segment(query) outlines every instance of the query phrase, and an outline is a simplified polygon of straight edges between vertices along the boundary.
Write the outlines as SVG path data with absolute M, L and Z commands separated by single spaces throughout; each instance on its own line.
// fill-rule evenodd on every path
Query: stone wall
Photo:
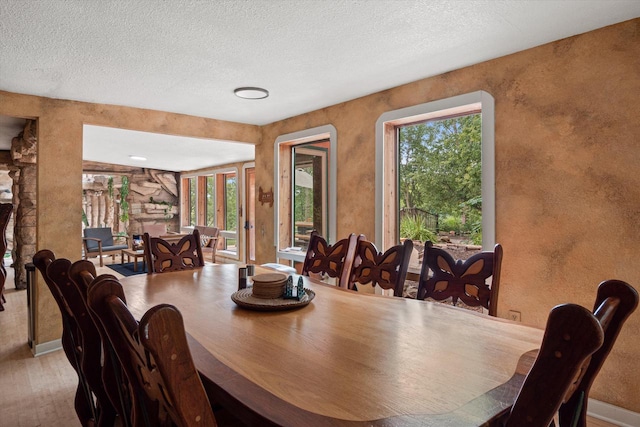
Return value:
M 173 172 L 146 169 L 130 168 L 127 172 L 123 172 L 124 167 L 112 167 L 113 173 L 108 172 L 109 165 L 101 165 L 102 172 L 83 173 L 83 208 L 87 221 L 84 227 L 111 227 L 115 233 L 122 233 L 126 235 L 141 234 L 145 224 L 164 224 L 168 231 L 179 231 L 178 202 L 178 191 L 176 178 Z M 122 180 L 125 175 L 129 181 L 129 191 L 126 199 L 128 203 L 128 220 L 121 221 L 122 206 L 121 199 Z M 109 194 L 109 177 L 113 180 L 113 188 L 112 195 Z
M 14 222 L 13 237 L 14 241 L 12 254 L 16 289 L 26 289 L 26 271 L 24 267 L 27 263 L 32 262 L 32 258 L 36 251 L 36 199 L 37 125 L 35 120 L 27 120 L 24 130 L 17 137 L 13 138 L 11 146 L 11 157 L 14 163 L 10 168 L 10 175 L 13 180 L 12 198 L 14 206 Z M 8 229 L 7 234 L 12 232 Z

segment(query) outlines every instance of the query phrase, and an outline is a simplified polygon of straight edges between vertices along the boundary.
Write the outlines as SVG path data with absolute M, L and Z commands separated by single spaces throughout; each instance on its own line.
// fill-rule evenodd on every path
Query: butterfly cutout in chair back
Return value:
M 469 306 L 482 306 L 489 310 L 490 315 L 496 315 L 494 306 L 497 301 L 497 293 L 499 282 L 499 273 L 502 256 L 502 248 L 498 243 L 492 252 L 487 251 L 476 254 L 465 260 L 455 260 L 446 250 L 433 247 L 429 241 L 425 248 L 417 298 L 421 299 L 430 298 L 440 301 L 450 298 L 454 306 L 460 300 Z M 491 286 L 487 285 L 487 279 L 493 276 Z
M 199 232 L 196 228 L 192 234 L 184 236 L 178 241 L 174 243 L 161 238 L 151 237 L 146 232 L 143 236 L 145 247 L 145 256 L 147 260 L 149 274 L 197 268 L 204 265 Z

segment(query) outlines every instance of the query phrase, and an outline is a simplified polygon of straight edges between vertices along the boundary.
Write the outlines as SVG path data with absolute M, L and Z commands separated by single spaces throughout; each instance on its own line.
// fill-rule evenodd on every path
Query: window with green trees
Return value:
M 215 227 L 215 181 L 214 176 L 206 176 L 206 225 L 210 227 Z
M 237 191 L 237 181 L 235 173 L 226 173 L 224 176 L 224 229 L 228 231 L 236 231 L 237 227 L 237 200 L 238 196 Z M 232 250 L 236 250 L 236 239 L 225 238 L 225 249 Z
M 482 165 L 481 157 L 482 145 L 481 133 L 482 119 L 480 113 L 402 126 L 398 128 L 399 201 L 400 215 L 399 232 L 401 238 L 410 238 L 414 240 L 436 240 L 437 231 L 452 231 L 459 235 L 466 237 L 475 244 L 482 244 L 482 191 L 481 187 Z M 429 222 L 429 218 L 437 218 L 437 221 Z
M 457 232 L 461 243 L 481 245 L 484 250 L 492 250 L 495 241 L 495 101 L 491 94 L 484 91 L 476 91 L 385 112 L 376 121 L 376 227 L 375 242 L 384 249 L 397 244 L 404 238 L 422 241 L 437 240 L 436 232 Z M 413 247 L 419 254 L 422 247 L 419 243 Z M 420 262 L 419 256 L 411 259 Z M 420 268 L 410 264 L 410 268 Z

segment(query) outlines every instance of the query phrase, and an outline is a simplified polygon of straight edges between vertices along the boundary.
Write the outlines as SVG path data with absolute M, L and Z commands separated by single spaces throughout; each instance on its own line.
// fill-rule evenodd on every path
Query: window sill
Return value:
M 298 262 L 304 262 L 305 257 L 306 255 L 306 251 L 292 250 L 288 250 L 284 249 L 286 250 L 279 250 L 276 255 L 277 257 L 278 258 L 290 260 Z

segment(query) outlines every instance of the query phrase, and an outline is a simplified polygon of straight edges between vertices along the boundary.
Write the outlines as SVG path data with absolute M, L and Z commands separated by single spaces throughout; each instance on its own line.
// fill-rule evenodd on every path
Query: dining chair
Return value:
M 617 280 L 607 280 L 599 284 L 594 307 L 594 315 L 600 320 L 604 333 L 604 343 L 592 356 L 585 372 L 571 397 L 559 408 L 559 427 L 586 427 L 588 397 L 591 386 L 613 346 L 625 321 L 638 306 L 639 297 L 637 291 L 625 282 Z
M 200 226 L 196 225 L 193 229 L 197 229 L 200 235 L 201 245 L 202 250 L 203 254 L 210 253 L 211 255 L 211 262 L 214 263 L 216 262 L 216 252 L 218 244 L 219 236 L 220 232 L 218 228 L 214 227 Z
M 416 298 L 422 300 L 429 298 L 439 301 L 450 299 L 453 305 L 457 305 L 459 300 L 468 306 L 475 307 L 481 306 L 488 310 L 489 315 L 496 316 L 501 267 L 503 252 L 501 244 L 496 244 L 493 251 L 484 251 L 476 254 L 465 260 L 455 260 L 446 250 L 434 247 L 431 242 L 427 242 L 424 252 L 417 294 Z M 491 285 L 486 283 L 491 276 Z
M 95 422 L 95 411 L 94 402 L 90 392 L 89 386 L 80 367 L 80 355 L 78 351 L 79 347 L 76 343 L 80 343 L 79 329 L 75 318 L 63 299 L 57 287 L 46 274 L 47 267 L 55 260 L 55 256 L 51 250 L 40 250 L 33 257 L 33 263 L 40 272 L 54 299 L 61 313 L 63 327 L 61 341 L 64 352 L 69 362 L 75 371 L 78 377 L 78 383 L 75 394 L 74 401 L 74 408 L 82 426 L 88 426 L 90 422 Z
M 357 284 L 365 284 L 369 283 L 374 286 L 377 285 L 386 290 L 393 289 L 394 296 L 402 296 L 409 262 L 413 246 L 412 240 L 408 239 L 401 244 L 392 247 L 383 253 L 378 251 L 376 247 L 372 242 L 367 241 L 362 234 L 358 239 L 353 263 L 349 279 L 349 288 L 357 291 Z
M 538 426 L 543 427 L 552 425 L 553 419 L 562 404 L 572 393 L 584 372 L 590 356 L 600 348 L 604 341 L 604 333 L 598 319 L 587 309 L 575 304 L 563 304 L 553 308 L 549 314 L 542 343 L 535 360 L 524 381 L 513 405 L 507 416 L 500 421 L 504 427 Z
M 199 231 L 195 228 L 192 234 L 183 235 L 179 240 L 173 241 L 168 241 L 159 237 L 151 237 L 148 233 L 144 233 L 143 238 L 145 255 L 147 262 L 147 270 L 148 274 L 169 272 L 202 267 L 204 264 Z
M 84 251 L 84 259 L 87 259 L 91 256 L 98 256 L 101 268 L 103 265 L 103 255 L 112 255 L 112 263 L 116 254 L 121 254 L 122 249 L 130 249 L 129 242 L 129 237 L 125 235 L 113 235 L 111 227 L 102 227 L 98 228 L 85 228 L 83 231 L 84 235 L 83 239 Z M 126 244 L 116 244 L 115 239 L 125 239 Z
M 97 277 L 95 266 L 92 262 L 85 260 L 81 260 L 73 263 L 69 268 L 68 274 L 71 279 L 82 296 L 87 307 L 87 311 L 91 318 L 100 338 L 101 379 L 106 393 L 118 415 L 120 425 L 126 427 L 130 425 L 131 403 L 131 397 L 126 386 L 126 381 L 123 375 L 121 366 L 111 347 L 111 344 L 102 324 L 93 311 L 88 306 L 88 290 L 90 285 L 95 282 L 97 283 L 103 280 L 116 280 L 115 276 L 111 274 L 103 274 Z
M 194 365 L 186 339 L 186 335 L 181 314 L 175 307 L 168 304 L 160 304 L 147 311 L 138 324 L 127 307 L 122 286 L 116 278 L 90 284 L 88 296 L 89 305 L 101 322 L 106 330 L 115 353 L 123 366 L 133 398 L 132 423 L 133 427 L 164 425 L 191 426 L 217 426 L 216 420 L 199 375 Z
M 89 314 L 83 297 L 75 285 L 69 278 L 68 273 L 71 262 L 67 259 L 56 259 L 54 253 L 48 250 L 42 250 L 34 255 L 33 261 L 43 277 L 61 311 L 63 322 L 63 331 L 62 342 L 66 355 L 79 378 L 74 404 L 79 420 L 83 426 L 96 425 L 101 426 L 114 425 L 117 413 L 105 390 L 101 377 L 102 372 L 101 361 L 101 344 L 99 335 Z
M 358 241 L 358 237 L 352 232 L 347 238 L 339 240 L 333 245 L 329 245 L 325 239 L 315 230 L 310 233 L 309 244 L 303 264 L 301 275 L 310 276 L 325 275 L 330 277 L 337 278 L 337 283 L 339 287 L 348 288 L 349 281 L 349 277 L 355 256 L 355 252 Z
M 3 257 L 7 249 L 6 231 L 9 220 L 13 211 L 13 204 L 9 203 L 0 203 L 0 253 Z M 0 259 L 0 311 L 5 310 L 3 305 L 6 301 L 4 294 L 4 290 L 7 274 L 4 266 L 4 262 Z

